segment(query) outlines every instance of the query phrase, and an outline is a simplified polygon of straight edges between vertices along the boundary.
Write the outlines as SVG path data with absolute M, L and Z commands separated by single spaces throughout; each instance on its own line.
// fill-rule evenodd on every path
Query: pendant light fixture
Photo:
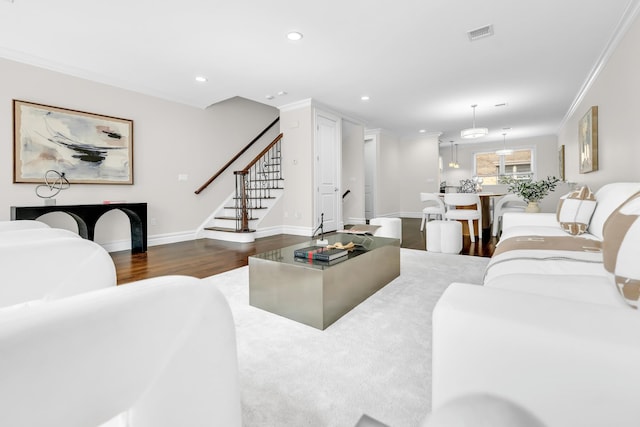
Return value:
M 454 146 L 453 141 L 450 141 L 451 147 L 451 160 L 448 165 L 451 168 L 459 168 L 459 164 L 457 162 L 457 144 L 455 147 L 455 158 L 454 155 Z
M 513 149 L 507 149 L 506 146 L 506 133 L 503 133 L 503 148 L 499 150 L 496 150 L 495 154 L 501 156 L 511 155 L 515 152 L 514 151 Z
M 468 128 L 461 131 L 461 137 L 465 139 L 473 139 L 486 136 L 488 133 L 488 128 L 477 128 L 475 125 L 475 108 L 478 106 L 475 104 L 470 106 L 473 108 L 473 124 L 472 128 Z

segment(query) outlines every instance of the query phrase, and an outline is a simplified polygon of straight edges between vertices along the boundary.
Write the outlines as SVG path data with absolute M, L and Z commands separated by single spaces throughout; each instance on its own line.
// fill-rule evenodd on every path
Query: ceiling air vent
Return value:
M 467 32 L 470 41 L 474 41 L 482 38 L 491 36 L 494 34 L 493 31 L 493 27 L 492 25 L 488 25 L 483 27 L 472 30 Z

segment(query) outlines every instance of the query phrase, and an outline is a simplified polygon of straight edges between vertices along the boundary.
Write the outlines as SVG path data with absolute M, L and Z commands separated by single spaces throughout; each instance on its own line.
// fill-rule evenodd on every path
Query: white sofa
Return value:
M 604 186 L 596 193 L 597 204 L 586 234 L 572 237 L 561 229 L 553 214 L 506 213 L 500 246 L 510 238 L 523 240 L 552 237 L 577 239 L 585 250 L 574 253 L 552 250 L 534 251 L 523 249 L 503 252 L 490 261 L 483 286 L 455 283 L 447 289 L 437 304 L 433 316 L 433 410 L 453 399 L 473 393 L 486 393 L 507 398 L 535 414 L 548 426 L 640 426 L 637 403 L 640 399 L 640 372 L 635 365 L 640 353 L 640 313 L 628 305 L 617 290 L 612 274 L 602 266 L 602 253 L 589 249 L 601 245 L 605 221 L 621 204 L 640 189 L 640 183 L 617 183 Z M 633 255 L 640 261 L 640 244 Z
M 94 243 L 48 227 L 6 226 L 0 233 L 0 265 L 4 277 L 0 285 L 0 426 L 31 427 L 67 426 L 72 427 L 100 426 L 105 427 L 242 426 L 234 322 L 226 299 L 214 284 L 194 278 L 181 276 L 164 276 L 115 287 L 115 269 L 108 253 Z

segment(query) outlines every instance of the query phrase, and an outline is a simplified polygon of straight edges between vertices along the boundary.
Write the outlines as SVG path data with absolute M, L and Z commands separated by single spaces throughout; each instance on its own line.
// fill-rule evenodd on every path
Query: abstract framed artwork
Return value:
M 598 106 L 592 106 L 580 120 L 578 126 L 578 148 L 580 157 L 579 160 L 579 173 L 583 174 L 598 170 Z
M 558 168 L 559 176 L 560 180 L 564 182 L 565 180 L 565 146 L 561 145 L 558 152 Z
M 13 100 L 14 138 L 14 183 L 43 183 L 45 174 L 51 170 L 63 173 L 70 183 L 93 184 L 133 184 L 133 121 L 125 119 L 17 100 Z

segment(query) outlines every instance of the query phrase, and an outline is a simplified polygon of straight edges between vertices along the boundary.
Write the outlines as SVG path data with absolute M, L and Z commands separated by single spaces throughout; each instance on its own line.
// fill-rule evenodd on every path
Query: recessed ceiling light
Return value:
M 269 100 L 275 99 L 274 98 L 274 96 L 272 95 L 266 95 L 265 98 Z
M 370 97 L 365 95 L 366 96 L 362 96 L 361 99 L 363 101 L 369 101 L 370 99 Z
M 420 128 L 419 133 L 426 133 L 426 130 L 425 129 L 421 129 Z
M 280 91 L 276 94 L 279 96 L 283 96 L 289 94 L 285 91 Z
M 202 76 L 196 76 L 195 79 L 197 82 L 206 82 L 209 80 L 206 77 Z
M 303 34 L 302 33 L 293 31 L 294 32 L 290 32 L 287 34 L 287 38 L 292 41 L 298 41 L 302 39 L 303 38 Z

